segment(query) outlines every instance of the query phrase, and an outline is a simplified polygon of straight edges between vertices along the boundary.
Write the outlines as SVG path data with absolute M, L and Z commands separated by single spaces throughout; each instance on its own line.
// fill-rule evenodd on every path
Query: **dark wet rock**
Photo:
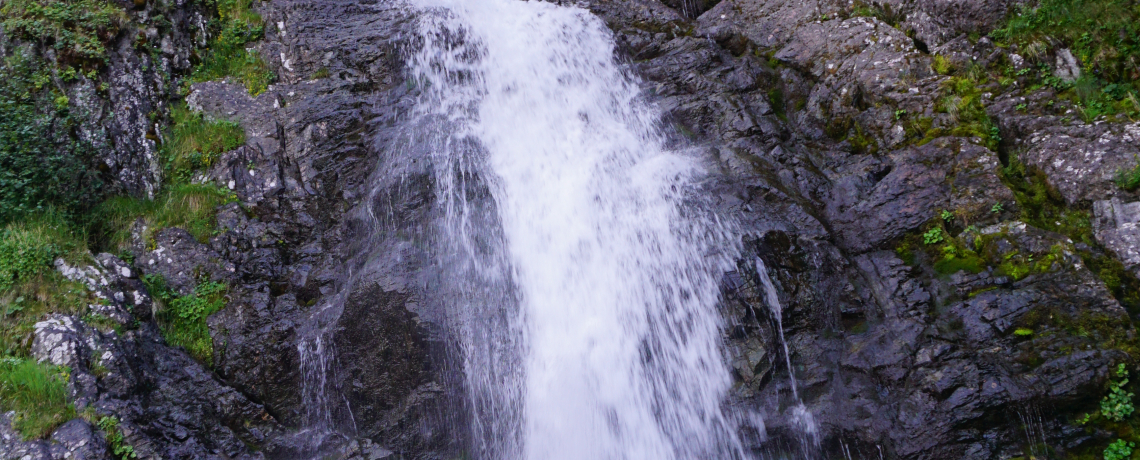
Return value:
M 84 420 L 76 419 L 64 423 L 55 430 L 47 440 L 23 441 L 20 435 L 10 428 L 12 413 L 0 414 L 0 457 L 7 459 L 48 460 L 100 460 L 113 458 L 101 433 Z

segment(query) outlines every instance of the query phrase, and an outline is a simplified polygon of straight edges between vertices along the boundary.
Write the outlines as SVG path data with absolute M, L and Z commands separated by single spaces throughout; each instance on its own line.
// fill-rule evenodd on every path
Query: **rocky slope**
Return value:
M 624 60 L 662 111 L 678 145 L 698 145 L 719 171 L 712 187 L 722 210 L 746 229 L 745 255 L 724 280 L 725 338 L 737 381 L 732 404 L 758 412 L 766 423 L 766 439 L 754 441 L 757 452 L 862 458 L 1004 458 L 1035 455 L 1085 453 L 1115 439 L 1111 426 L 1079 426 L 1075 419 L 1095 410 L 1117 363 L 1131 363 L 1137 337 L 1119 287 L 1104 278 L 1140 275 L 1138 196 L 1113 183 L 1117 170 L 1131 168 L 1140 149 L 1140 124 L 1082 120 L 1047 88 L 1029 91 L 1018 85 L 956 88 L 962 77 L 940 70 L 939 56 L 960 69 L 1022 59 L 983 36 L 1006 20 L 1015 0 L 883 1 L 862 14 L 846 1 L 724 0 L 719 1 L 597 0 L 579 3 L 609 24 Z M 205 177 L 234 192 L 240 202 L 219 210 L 216 235 L 202 243 L 181 229 L 163 229 L 150 242 L 135 238 L 132 264 L 103 253 L 94 267 L 58 267 L 110 300 L 103 307 L 125 332 L 103 332 L 74 317 L 56 315 L 37 325 L 33 356 L 69 367 L 75 404 L 117 416 L 128 444 L 143 458 L 288 458 L 318 454 L 347 458 L 449 458 L 463 451 L 462 404 L 453 399 L 459 384 L 448 355 L 438 278 L 442 272 L 431 253 L 434 193 L 430 165 L 398 146 L 417 88 L 405 78 L 403 58 L 417 44 L 414 13 L 390 2 L 273 0 L 257 5 L 268 27 L 257 49 L 279 81 L 254 98 L 238 83 L 213 82 L 194 84 L 185 99 L 192 109 L 239 122 L 248 136 L 245 145 L 222 156 Z M 122 190 L 145 195 L 160 184 L 145 114 L 177 97 L 138 62 L 152 57 L 122 46 L 111 56 L 112 89 L 88 102 L 109 146 L 99 152 Z M 158 274 L 184 295 L 203 277 L 230 285 L 226 306 L 208 320 L 214 351 L 212 369 L 162 341 L 141 276 Z M 48 441 L 23 442 L 2 423 L 0 450 L 4 458 L 101 458 L 109 456 L 97 428 L 79 418 L 60 427 Z M 793 423 L 790 381 L 756 268 L 757 256 L 768 266 L 783 303 L 783 321 L 801 397 L 820 425 L 814 436 Z M 163 11 L 176 25 L 149 40 L 163 43 L 161 60 L 147 69 L 188 67 L 199 17 L 190 4 Z M 1091 212 L 1091 228 L 1075 232 L 1067 223 L 1043 224 L 1024 197 L 1034 185 L 1049 189 L 1049 207 Z M 334 351 L 336 370 L 319 383 L 335 401 L 313 401 L 313 323 L 330 328 L 321 346 Z M 346 437 L 318 437 L 313 407 L 336 414 L 332 424 Z M 976 98 L 980 112 L 969 114 L 943 109 L 946 97 Z

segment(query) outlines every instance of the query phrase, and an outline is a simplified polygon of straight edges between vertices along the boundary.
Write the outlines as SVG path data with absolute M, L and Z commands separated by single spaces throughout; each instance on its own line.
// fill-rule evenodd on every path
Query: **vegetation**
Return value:
M 164 337 L 170 345 L 184 348 L 191 356 L 207 365 L 213 365 L 213 345 L 206 322 L 209 316 L 224 307 L 224 297 L 228 289 L 225 284 L 211 281 L 202 281 L 190 295 L 180 296 L 167 286 L 165 279 L 157 275 L 146 275 L 143 279 L 150 293 L 164 304 L 164 308 L 156 315 Z
M 0 226 L 31 214 L 41 213 L 50 207 L 73 218 L 78 217 L 102 197 L 102 184 L 95 169 L 91 167 L 92 147 L 80 140 L 54 135 L 70 130 L 75 122 L 65 113 L 45 113 L 36 108 L 51 104 L 51 91 L 40 91 L 51 81 L 45 70 L 29 58 L 17 54 L 0 62 Z
M 1018 76 L 1030 77 L 1039 86 L 1053 86 L 1062 96 L 1075 102 L 1087 119 L 1122 113 L 1140 114 L 1140 107 L 1135 104 L 1140 76 L 1140 4 L 1130 0 L 1039 0 L 1033 8 L 1019 5 L 1018 13 L 1011 16 L 1007 24 L 990 34 L 1000 43 L 1018 45 L 1020 53 L 1038 65 L 1033 68 L 1023 69 Z M 1061 49 L 1071 49 L 1082 70 L 1081 78 L 1074 82 L 1064 82 L 1054 76 L 1048 57 Z
M 1016 152 L 1011 152 L 1008 159 L 1008 165 L 1002 168 L 999 175 L 1013 192 L 1021 212 L 1021 220 L 1032 226 L 1065 235 L 1074 241 L 1083 245 L 1077 252 L 1086 266 L 1104 282 L 1106 286 L 1121 303 L 1132 312 L 1140 311 L 1140 280 L 1126 270 L 1121 263 L 1101 248 L 1094 238 L 1089 211 L 1069 208 L 1056 190 L 1050 187 L 1044 174 L 1023 164 Z
M 1127 442 L 1123 439 L 1119 439 L 1107 447 L 1104 452 L 1104 460 L 1121 460 L 1130 459 L 1135 446 L 1135 442 Z
M 6 32 L 12 35 L 33 40 L 43 45 L 54 48 L 61 63 L 74 63 L 89 67 L 98 66 L 106 61 L 106 44 L 117 35 L 126 18 L 124 11 L 113 2 L 102 0 L 6 0 L 0 7 L 0 14 L 4 17 L 2 24 Z
M 115 459 L 126 460 L 137 458 L 134 448 L 124 440 L 124 436 L 119 425 L 119 421 L 116 417 L 110 416 L 101 416 L 95 424 L 98 428 L 104 432 L 104 437 Z
M 1130 191 L 1140 188 L 1140 158 L 1138 158 L 1136 166 L 1129 170 L 1124 170 L 1118 171 L 1115 180 L 1116 184 L 1123 189 Z
M 250 94 L 257 95 L 265 91 L 274 78 L 274 74 L 256 52 L 245 49 L 247 44 L 262 38 L 264 31 L 264 21 L 252 8 L 252 0 L 214 0 L 220 16 L 219 20 L 211 23 L 211 28 L 216 31 L 215 38 L 209 43 L 209 50 L 203 60 L 195 69 L 189 79 L 189 83 L 208 81 L 232 77 L 246 86 Z
M 128 244 L 131 236 L 131 228 L 136 220 L 141 219 L 146 227 L 143 237 L 149 246 L 153 244 L 153 235 L 161 229 L 175 227 L 184 228 L 199 241 L 204 242 L 216 233 L 216 207 L 238 200 L 231 192 L 211 184 L 179 184 L 166 188 L 153 200 L 125 197 L 115 197 L 104 202 L 95 212 L 98 218 L 93 226 L 99 246 L 112 250 L 121 248 Z
M 245 134 L 240 125 L 231 121 L 206 119 L 201 113 L 192 111 L 184 105 L 177 105 L 171 109 L 171 127 L 169 131 L 168 140 L 162 147 L 165 176 L 168 182 L 179 184 L 190 182 L 192 174 L 207 168 L 215 163 L 221 154 L 234 149 L 245 143 Z
M 12 425 L 26 439 L 45 438 L 60 424 L 74 418 L 76 414 L 74 406 L 68 401 L 67 392 L 68 369 L 36 362 L 32 360 L 13 358 L 0 359 L 0 408 L 17 413 Z
M 1116 371 L 1116 375 L 1120 380 L 1110 382 L 1109 387 L 1109 393 L 1105 396 L 1100 405 L 1102 414 L 1107 418 L 1116 422 L 1121 422 L 1131 416 L 1135 409 L 1132 401 L 1134 394 L 1125 390 L 1125 388 L 1129 381 L 1128 377 L 1129 373 L 1124 363 L 1120 363 Z

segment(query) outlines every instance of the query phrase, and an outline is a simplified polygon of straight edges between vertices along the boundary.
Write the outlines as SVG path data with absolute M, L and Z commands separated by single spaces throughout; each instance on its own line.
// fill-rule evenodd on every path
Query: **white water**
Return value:
M 420 0 L 423 44 L 411 63 L 417 86 L 423 91 L 418 117 L 438 132 L 415 137 L 436 166 L 439 194 L 447 207 L 444 231 L 454 253 L 445 266 L 456 277 L 452 319 L 460 340 L 472 410 L 473 456 L 498 460 L 618 460 L 721 459 L 745 457 L 732 419 L 722 408 L 732 380 L 719 348 L 718 280 L 731 265 L 736 239 L 701 203 L 693 191 L 703 171 L 691 157 L 664 148 L 654 108 L 640 99 L 638 83 L 614 62 L 612 37 L 602 22 L 581 8 L 514 0 Z M 489 191 L 492 205 L 478 195 L 482 185 Z

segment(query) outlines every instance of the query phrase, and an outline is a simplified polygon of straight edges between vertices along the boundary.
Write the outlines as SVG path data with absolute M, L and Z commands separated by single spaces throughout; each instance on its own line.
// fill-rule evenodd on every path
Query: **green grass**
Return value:
M 161 275 L 146 275 L 144 280 L 149 292 L 162 303 L 164 308 L 156 315 L 164 337 L 171 346 L 181 347 L 197 360 L 209 366 L 213 364 L 213 346 L 206 320 L 212 314 L 222 309 L 225 305 L 225 295 L 228 289 L 225 284 L 211 281 L 204 281 L 197 285 L 190 295 L 180 296 L 169 288 Z
M 119 32 L 120 27 L 128 20 L 125 12 L 113 2 L 102 0 L 6 0 L 0 7 L 0 13 L 4 18 L 2 22 L 5 31 L 14 36 L 29 39 L 53 48 L 62 63 L 75 63 L 89 67 L 102 65 L 106 60 L 106 46 Z
M 6 410 L 17 412 L 12 426 L 27 440 L 47 437 L 57 426 L 76 417 L 75 407 L 69 402 L 67 395 L 68 369 L 39 363 L 32 360 L 13 358 L 0 359 L 0 405 Z
M 1137 160 L 1137 165 L 1131 169 L 1118 171 L 1115 180 L 1116 184 L 1123 189 L 1130 191 L 1133 191 L 1140 187 L 1140 157 Z
M 161 152 L 167 181 L 173 183 L 188 183 L 192 175 L 213 165 L 221 154 L 241 146 L 245 141 L 245 134 L 241 126 L 234 122 L 225 120 L 211 120 L 204 117 L 201 113 L 192 111 L 182 103 L 171 109 L 171 126 L 167 135 L 168 140 L 162 147 Z
M 211 24 L 216 36 L 209 42 L 209 50 L 189 78 L 189 83 L 217 80 L 231 77 L 245 85 L 250 94 L 255 96 L 265 91 L 276 76 L 257 53 L 246 49 L 246 44 L 262 38 L 264 31 L 264 21 L 252 8 L 252 0 L 216 0 L 215 4 L 219 13 L 219 20 Z
M 1006 25 L 990 33 L 999 43 L 1019 45 L 1022 55 L 1038 63 L 1038 67 L 1023 71 L 1041 86 L 1051 86 L 1060 91 L 1061 97 L 1075 101 L 1088 121 L 1100 116 L 1126 113 L 1135 116 L 1140 114 L 1140 107 L 1134 102 L 1140 87 L 1137 82 L 1140 77 L 1140 4 L 1133 0 L 1040 0 L 1035 8 L 1020 7 L 1019 11 L 1011 16 Z M 1052 75 L 1050 53 L 1067 47 L 1081 63 L 1083 77 L 1074 83 L 1062 82 Z
M 113 251 L 123 248 L 130 242 L 132 225 L 138 219 L 143 219 L 147 229 L 144 238 L 150 246 L 154 234 L 163 228 L 177 227 L 185 229 L 199 241 L 204 242 L 214 235 L 216 228 L 216 207 L 238 200 L 231 192 L 210 184 L 181 184 L 167 187 L 153 200 L 128 197 L 114 197 L 104 202 L 95 213 L 98 217 L 94 238 L 101 248 Z

